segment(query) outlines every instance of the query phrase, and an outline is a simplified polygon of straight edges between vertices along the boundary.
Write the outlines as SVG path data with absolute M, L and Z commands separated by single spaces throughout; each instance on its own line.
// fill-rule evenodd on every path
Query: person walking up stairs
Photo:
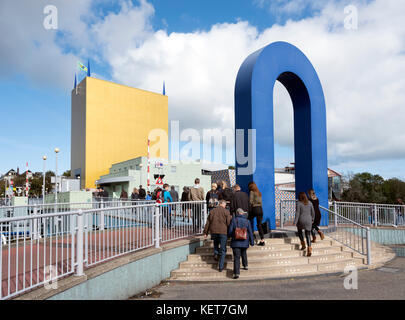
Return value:
M 301 241 L 301 246 L 302 244 L 301 250 L 305 250 L 306 248 L 304 239 L 302 233 L 303 230 L 305 230 L 305 235 L 307 242 L 308 247 L 307 251 L 307 255 L 309 258 L 312 254 L 311 237 L 312 226 L 315 218 L 315 214 L 314 209 L 312 203 L 308 199 L 305 192 L 300 192 L 298 201 L 296 207 L 296 213 L 294 223 L 297 227 L 298 231 L 298 235 Z
M 218 207 L 211 210 L 207 218 L 206 224 L 203 232 L 206 240 L 210 232 L 211 238 L 214 242 L 214 259 L 219 261 L 218 265 L 218 269 L 221 273 L 224 268 L 225 259 L 227 247 L 227 239 L 228 227 L 230 223 L 232 218 L 229 211 L 225 209 L 227 204 L 225 200 L 221 200 Z

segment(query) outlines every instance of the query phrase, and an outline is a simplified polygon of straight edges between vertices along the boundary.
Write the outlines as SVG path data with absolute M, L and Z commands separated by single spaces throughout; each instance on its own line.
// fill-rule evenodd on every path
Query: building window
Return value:
M 171 171 L 172 173 L 176 173 L 176 166 L 171 166 Z

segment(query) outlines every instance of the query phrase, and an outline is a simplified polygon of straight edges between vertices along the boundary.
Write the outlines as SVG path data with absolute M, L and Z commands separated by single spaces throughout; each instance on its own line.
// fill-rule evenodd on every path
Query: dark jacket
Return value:
M 321 214 L 319 206 L 319 199 L 314 200 L 310 198 L 308 200 L 312 203 L 314 210 L 315 214 L 315 218 L 313 224 L 317 226 L 319 226 L 321 221 Z
M 230 223 L 232 218 L 228 210 L 224 209 L 224 208 L 220 206 L 210 211 L 210 212 L 207 219 L 203 234 L 208 235 L 208 233 L 213 234 L 222 234 L 226 235 L 228 230 L 228 227 Z
M 254 247 L 254 239 L 251 225 L 249 221 L 245 215 L 241 215 L 237 214 L 232 220 L 228 228 L 228 237 L 232 237 L 231 244 L 231 248 L 249 248 L 249 244 Z M 246 240 L 236 240 L 235 237 L 235 230 L 237 227 L 240 228 L 247 228 L 247 234 L 248 236 Z
M 145 199 L 146 197 L 146 193 L 145 189 L 141 188 L 139 190 L 139 199 Z
M 139 194 L 135 193 L 132 193 L 131 196 L 131 200 L 139 200 Z
M 189 193 L 187 192 L 183 192 L 182 195 L 181 200 L 182 202 L 187 201 L 189 201 Z
M 179 200 L 179 196 L 177 191 L 176 190 L 172 190 L 171 189 L 170 194 L 172 198 L 173 202 L 178 202 Z
M 233 214 L 235 214 L 237 209 L 240 208 L 244 210 L 245 212 L 249 212 L 249 196 L 244 192 L 240 190 L 238 191 L 236 191 L 233 195 L 230 206 L 231 212 Z
M 120 199 L 128 199 L 128 195 L 126 191 L 122 191 L 120 197 Z
M 221 189 L 219 192 L 219 200 L 224 200 L 230 202 L 232 202 L 231 201 L 233 197 L 233 193 L 232 189 L 228 188 L 224 189 Z

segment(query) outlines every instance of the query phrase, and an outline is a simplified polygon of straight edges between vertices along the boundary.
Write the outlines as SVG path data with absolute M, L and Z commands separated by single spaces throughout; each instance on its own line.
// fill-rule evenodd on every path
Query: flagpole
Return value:
M 147 175 L 148 173 L 147 180 L 147 188 L 149 193 L 150 191 L 150 140 L 148 139 L 147 160 Z

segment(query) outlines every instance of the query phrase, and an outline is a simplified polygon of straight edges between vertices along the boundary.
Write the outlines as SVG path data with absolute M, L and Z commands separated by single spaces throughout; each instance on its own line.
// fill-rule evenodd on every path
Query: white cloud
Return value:
M 79 22 L 75 28 L 71 27 L 69 41 L 76 39 L 84 51 L 101 49 L 98 53 L 110 67 L 112 77 L 115 81 L 161 93 L 163 80 L 166 80 L 166 91 L 169 97 L 170 119 L 181 121 L 181 128 L 234 128 L 233 108 L 234 85 L 238 69 L 245 58 L 254 51 L 274 41 L 287 41 L 297 46 L 308 56 L 318 73 L 324 88 L 327 108 L 328 126 L 328 145 L 330 162 L 336 164 L 359 162 L 381 159 L 405 159 L 405 153 L 405 115 L 403 111 L 405 98 L 405 26 L 403 22 L 405 3 L 394 0 L 376 0 L 370 3 L 355 1 L 359 15 L 359 30 L 345 30 L 344 25 L 344 1 L 339 4 L 333 1 L 296 1 L 293 8 L 288 1 L 278 1 L 278 9 L 284 12 L 297 13 L 304 8 L 321 9 L 315 16 L 295 21 L 290 20 L 282 25 L 275 25 L 261 32 L 245 21 L 213 25 L 209 31 L 198 31 L 186 33 L 168 33 L 164 30 L 153 30 L 151 23 L 154 13 L 154 6 L 142 0 L 138 7 L 127 1 L 121 1 L 121 11 L 97 20 L 88 28 L 80 22 L 80 15 L 76 12 L 74 20 Z M 283 146 L 293 146 L 291 102 L 285 90 L 276 84 L 275 91 L 275 112 L 276 140 Z M 35 59 L 44 54 L 48 60 L 58 62 L 73 58 L 63 53 L 50 39 L 34 30 L 28 33 L 34 39 L 40 38 L 44 45 L 42 51 L 26 41 L 19 48 L 26 52 L 33 49 Z M 13 49 L 13 41 L 1 39 L 1 44 L 6 44 L 6 50 L 1 50 L 0 57 Z M 16 63 L 24 61 L 25 52 L 7 59 Z M 92 41 L 88 44 L 79 36 L 87 31 Z M 24 72 L 30 71 L 30 65 L 23 65 L 20 69 Z M 17 36 L 24 31 L 17 27 Z M 38 78 L 38 70 L 32 70 Z
M 113 76 L 117 81 L 159 92 L 164 79 L 169 97 L 171 119 L 180 119 L 183 127 L 203 128 L 216 127 L 233 127 L 233 98 L 234 82 L 240 65 L 248 54 L 271 42 L 282 40 L 295 44 L 308 56 L 317 70 L 324 88 L 327 106 L 329 147 L 330 160 L 337 163 L 350 160 L 405 158 L 405 133 L 403 129 L 405 118 L 402 109 L 405 96 L 405 81 L 402 76 L 405 70 L 405 42 L 404 38 L 405 26 L 402 22 L 404 5 L 392 0 L 386 1 L 379 0 L 366 5 L 358 5 L 360 26 L 357 31 L 343 29 L 344 6 L 329 2 L 318 16 L 296 21 L 289 21 L 283 26 L 275 25 L 259 34 L 256 28 L 245 22 L 214 25 L 208 32 L 175 33 L 159 30 L 146 37 L 141 33 L 141 44 L 137 41 L 124 50 L 109 43 L 109 50 L 115 54 L 105 57 L 113 67 Z M 276 139 L 282 145 L 293 145 L 291 103 L 287 94 L 276 86 Z M 128 24 L 129 13 L 125 12 L 116 16 L 116 26 Z M 119 32 L 107 36 L 115 38 L 118 44 L 124 37 Z M 144 26 L 153 11 L 145 10 Z M 110 19 L 105 19 L 103 27 L 109 28 Z
M 16 74 L 22 74 L 35 85 L 43 84 L 68 88 L 73 85 L 73 73 L 77 59 L 74 54 L 65 52 L 59 45 L 68 42 L 77 47 L 81 47 L 89 42 L 86 33 L 86 25 L 81 19 L 82 15 L 89 12 L 90 0 L 73 0 L 69 1 L 57 0 L 52 1 L 52 5 L 56 6 L 58 13 L 58 30 L 46 30 L 43 25 L 45 17 L 44 8 L 51 3 L 46 0 L 23 0 L 19 1 L 3 0 L 0 3 L 0 29 L 2 33 L 0 40 L 0 77 L 6 78 Z M 62 32 L 65 39 L 58 42 L 57 32 Z

